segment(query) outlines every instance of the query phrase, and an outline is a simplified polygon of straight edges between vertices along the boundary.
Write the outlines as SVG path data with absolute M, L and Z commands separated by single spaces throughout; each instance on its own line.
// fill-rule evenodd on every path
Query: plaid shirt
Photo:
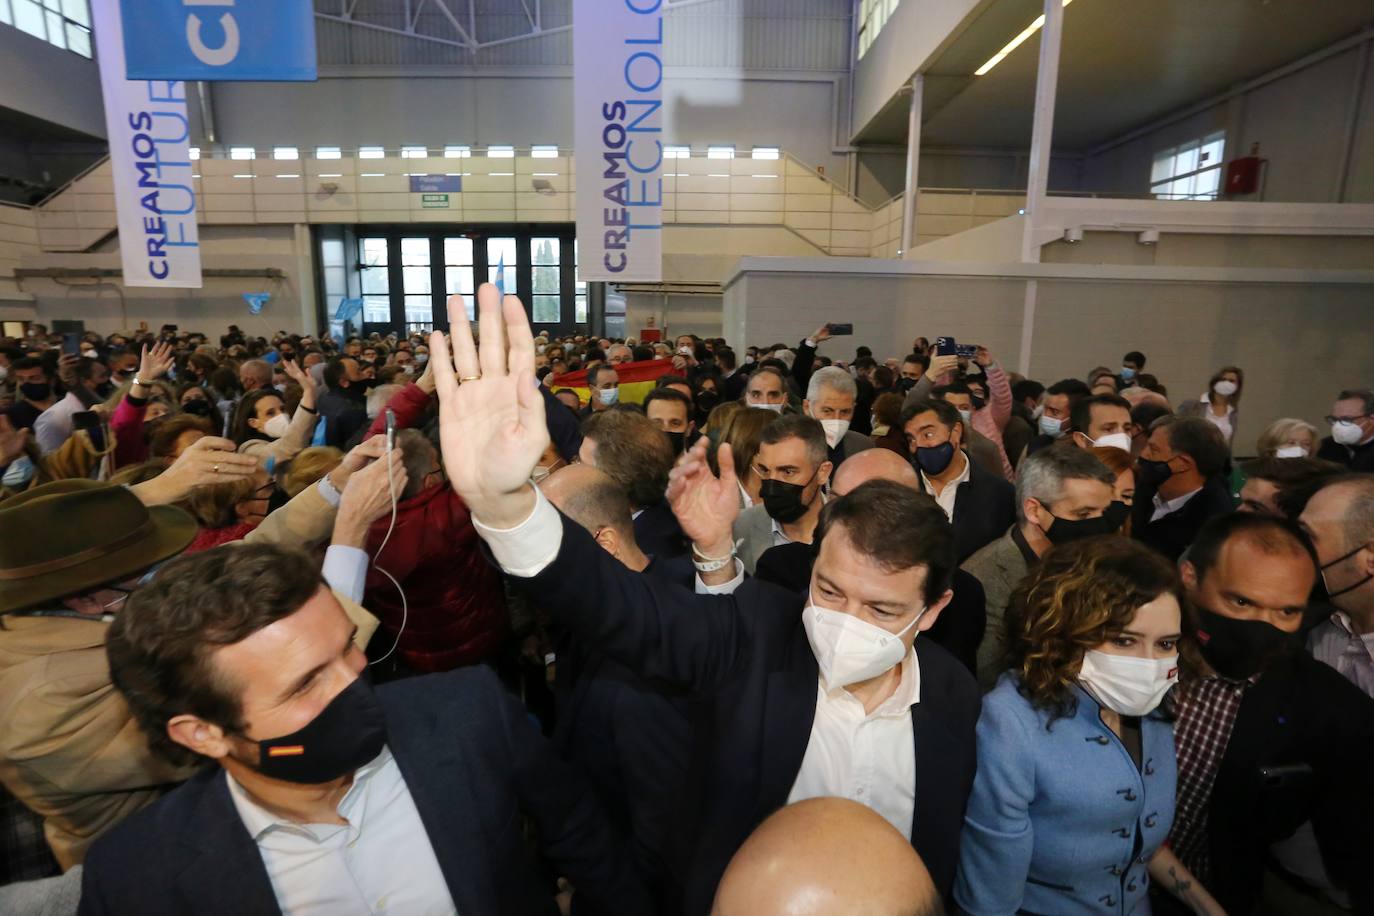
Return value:
M 1235 681 L 1217 677 L 1205 677 L 1180 686 L 1175 691 L 1177 720 L 1175 730 L 1178 775 L 1175 817 L 1168 841 L 1170 848 L 1198 879 L 1205 882 L 1210 876 L 1210 859 L 1208 845 L 1208 811 L 1216 775 L 1230 739 L 1245 691 L 1252 681 Z

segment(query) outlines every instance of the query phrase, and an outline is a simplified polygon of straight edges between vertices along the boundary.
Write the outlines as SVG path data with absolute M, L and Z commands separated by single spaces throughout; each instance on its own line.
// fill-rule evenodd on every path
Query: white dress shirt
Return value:
M 1216 415 L 1211 406 L 1210 391 L 1201 395 L 1199 400 L 1204 407 L 1203 416 L 1221 432 L 1224 439 L 1228 444 L 1232 441 L 1234 430 L 1234 420 L 1235 406 L 1228 404 L 1225 415 L 1220 416 Z
M 941 492 L 937 495 L 936 490 L 930 478 L 922 470 L 921 477 L 926 491 L 933 496 L 952 523 L 954 513 L 958 487 L 970 480 L 972 461 L 961 451 L 956 451 L 955 460 L 962 458 L 964 465 L 963 471 L 958 477 L 946 484 Z
M 1200 492 L 1201 487 L 1172 499 L 1163 499 L 1157 491 L 1153 497 L 1154 512 L 1151 517 L 1152 522 L 1178 511 L 1190 500 Z
M 1332 616 L 1313 629 L 1308 640 L 1309 649 L 1315 658 L 1335 669 L 1369 696 L 1374 697 L 1374 633 L 1355 634 L 1348 614 L 1337 610 Z
M 817 797 L 844 797 L 870 807 L 895 827 L 905 838 L 911 835 L 914 812 L 916 770 L 913 727 L 910 708 L 920 701 L 920 671 L 914 649 L 901 663 L 901 681 L 893 695 L 867 715 L 860 700 L 843 688 L 827 691 L 818 677 L 816 710 L 808 745 L 799 771 L 788 798 L 789 803 Z
M 355 773 L 353 783 L 336 810 L 348 824 L 299 824 L 281 819 L 262 807 L 226 772 L 231 798 L 266 867 L 280 910 L 290 916 L 374 916 L 391 912 L 404 916 L 453 916 L 457 911 L 408 787 L 388 748 Z
M 40 414 L 34 422 L 34 435 L 43 455 L 59 449 L 73 433 L 72 414 L 88 409 L 73 392 L 68 392 L 65 396 Z

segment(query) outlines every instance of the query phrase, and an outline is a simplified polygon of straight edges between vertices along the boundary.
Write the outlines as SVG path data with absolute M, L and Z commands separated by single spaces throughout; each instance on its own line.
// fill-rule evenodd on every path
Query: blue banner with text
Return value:
M 138 0 L 121 4 L 128 80 L 237 81 L 316 81 L 317 64 L 312 0 Z

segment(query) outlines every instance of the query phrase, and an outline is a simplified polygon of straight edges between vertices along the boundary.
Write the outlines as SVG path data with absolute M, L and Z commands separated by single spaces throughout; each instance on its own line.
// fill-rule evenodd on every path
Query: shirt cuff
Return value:
M 341 498 L 341 493 L 334 487 L 327 475 L 321 478 L 317 486 L 318 491 L 324 500 L 332 507 L 337 509 L 340 504 Z
M 473 515 L 472 521 L 479 534 L 487 543 L 495 560 L 507 574 L 521 578 L 530 578 L 541 572 L 555 560 L 561 547 L 562 521 L 557 511 L 536 486 L 536 504 L 529 517 L 518 525 L 509 529 L 499 529 L 488 527 Z
M 368 555 L 362 549 L 344 545 L 330 545 L 326 551 L 322 571 L 323 577 L 332 590 L 347 597 L 356 603 L 362 604 L 364 589 L 369 563 Z
M 710 595 L 722 595 L 731 594 L 743 583 L 745 576 L 745 571 L 741 560 L 737 556 L 733 561 L 735 565 L 735 576 L 727 582 L 717 585 L 708 585 L 704 583 L 699 572 L 695 577 L 695 594 Z

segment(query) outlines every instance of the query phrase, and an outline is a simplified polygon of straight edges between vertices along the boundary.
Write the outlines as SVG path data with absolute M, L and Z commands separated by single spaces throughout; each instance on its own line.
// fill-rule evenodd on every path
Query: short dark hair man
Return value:
M 1361 472 L 1374 471 L 1374 389 L 1350 389 L 1339 392 L 1331 413 L 1326 419 L 1331 426 L 1332 434 L 1321 441 L 1317 457 L 1343 464 L 1352 471 Z
M 691 399 L 676 389 L 668 388 L 657 388 L 646 394 L 643 404 L 646 415 L 657 427 L 667 435 L 673 447 L 675 455 L 680 455 L 695 437 L 695 422 L 692 416 L 693 405 Z
M 169 563 L 129 603 L 110 630 L 106 645 L 116 683 L 153 747 L 172 759 L 213 762 L 192 779 L 97 842 L 84 864 L 82 912 L 96 914 L 133 910 L 204 914 L 209 901 L 233 901 L 224 912 L 341 912 L 372 908 L 382 899 L 399 913 L 452 907 L 461 912 L 548 908 L 545 885 L 512 823 L 523 808 L 540 824 L 545 851 L 598 907 L 652 906 L 577 775 L 560 762 L 491 672 L 481 666 L 396 682 L 374 691 L 362 674 L 367 661 L 353 641 L 354 627 L 306 554 L 264 546 L 214 549 Z
M 1014 489 L 1011 483 L 989 472 L 970 459 L 963 449 L 964 427 L 958 410 L 947 401 L 936 399 L 905 406 L 902 412 L 901 425 L 907 439 L 909 452 L 920 471 L 922 491 L 932 495 L 953 524 L 957 556 L 960 562 L 1003 534 L 1014 521 Z
M 1146 364 L 1146 356 L 1139 351 L 1130 351 L 1122 357 L 1122 368 L 1119 378 L 1119 388 L 1130 387 L 1135 384 L 1138 376 Z
M 1083 449 L 1095 447 L 1114 447 L 1129 453 L 1131 449 L 1131 403 L 1117 394 L 1101 394 L 1082 398 L 1071 406 L 1071 418 L 1072 436 L 1074 444 Z
M 729 597 L 696 596 L 684 589 L 662 589 L 607 557 L 582 528 L 560 517 L 527 479 L 547 443 L 540 402 L 520 394 L 533 383 L 533 348 L 524 308 L 511 296 L 503 304 L 489 283 L 477 291 L 483 337 L 510 341 L 507 354 L 488 348 L 479 362 L 466 323 L 454 322 L 455 367 L 441 334 L 434 335 L 445 464 L 500 565 L 547 601 L 573 632 L 638 669 L 696 694 L 694 769 L 683 808 L 690 811 L 673 862 L 674 898 L 687 913 L 705 913 L 730 856 L 764 817 L 789 800 L 857 793 L 853 766 L 881 761 L 865 802 L 912 840 L 942 893 L 952 886 L 963 816 L 975 769 L 974 729 L 980 703 L 974 679 L 945 650 L 915 636 L 931 627 L 949 600 L 948 577 L 955 563 L 947 519 L 910 489 L 878 481 L 860 487 L 836 503 L 820 536 L 808 607 L 800 595 L 746 581 Z M 730 527 L 741 503 L 728 445 L 720 447 L 721 478 L 711 475 L 702 441 L 677 466 L 669 493 L 707 587 L 740 576 Z M 881 750 L 857 755 L 853 725 L 881 706 L 888 713 L 869 739 Z M 480 431 L 504 428 L 494 443 Z M 837 652 L 857 641 L 869 650 Z M 457 380 L 478 374 L 481 384 Z
M 609 365 L 598 363 L 587 370 L 586 375 L 589 392 L 588 406 L 581 412 L 585 418 L 600 413 L 619 403 L 619 375 L 615 368 Z
M 1026 454 L 1032 454 L 1068 435 L 1072 426 L 1072 408 L 1077 401 L 1090 396 L 1090 389 L 1081 379 L 1067 378 L 1056 382 L 1046 389 L 1041 404 L 1041 413 L 1037 419 L 1036 434 L 1026 447 Z
M 753 575 L 759 558 L 770 548 L 787 543 L 812 543 L 817 523 L 825 501 L 824 491 L 833 470 L 823 429 L 817 420 L 799 415 L 784 415 L 763 430 L 753 467 L 762 482 L 759 502 L 740 513 L 734 527 L 734 537 L 745 571 Z
M 1205 522 L 1215 516 L 1230 513 L 1233 507 L 1228 484 L 1222 473 L 1228 460 L 1228 448 L 1219 430 L 1205 418 L 1169 416 L 1158 418 L 1151 426 L 1147 443 L 1137 462 L 1132 536 L 1175 561 L 1181 556 Z
M 1363 772 L 1374 757 L 1374 700 L 1303 650 L 1303 614 L 1318 571 L 1311 545 L 1295 523 L 1265 515 L 1234 513 L 1212 519 L 1199 531 L 1181 571 L 1189 600 L 1189 622 L 1200 644 L 1202 670 L 1196 675 L 1188 674 L 1171 693 L 1177 748 L 1177 804 L 1168 845 L 1229 913 L 1253 912 L 1273 845 L 1310 820 L 1326 873 L 1350 894 L 1354 912 L 1370 912 L 1374 904 L 1374 885 L 1367 870 L 1374 859 L 1374 794 L 1350 790 L 1351 773 Z
M 366 405 L 367 391 L 375 383 L 373 366 L 364 368 L 356 357 L 346 356 L 328 362 L 323 372 L 323 379 L 328 390 L 318 398 L 317 405 L 320 416 L 325 420 L 325 440 L 328 445 L 344 449 L 367 424 L 368 420 Z

